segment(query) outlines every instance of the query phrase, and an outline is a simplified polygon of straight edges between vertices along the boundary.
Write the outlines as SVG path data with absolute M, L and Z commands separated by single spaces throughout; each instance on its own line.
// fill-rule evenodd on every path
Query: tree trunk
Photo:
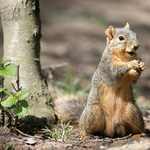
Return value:
M 4 41 L 4 60 L 10 60 L 17 65 L 20 65 L 20 85 L 22 88 L 22 90 L 27 90 L 32 93 L 29 99 L 28 97 L 29 109 L 28 114 L 33 115 L 39 118 L 46 118 L 53 123 L 55 119 L 53 110 L 49 104 L 50 102 L 50 97 L 46 83 L 42 76 L 41 72 L 40 59 L 40 46 L 41 28 L 39 4 L 38 0 L 0 0 L 1 14 L 2 23 L 3 27 Z M 15 83 L 16 79 L 11 77 L 7 77 L 4 83 L 4 87 L 12 91 L 11 83 Z

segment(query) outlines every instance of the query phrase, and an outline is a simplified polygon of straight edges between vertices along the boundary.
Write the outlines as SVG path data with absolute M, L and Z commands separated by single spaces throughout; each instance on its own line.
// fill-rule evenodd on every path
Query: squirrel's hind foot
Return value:
M 95 136 L 91 134 L 89 134 L 81 136 L 80 140 L 92 139 L 91 138 Z
M 141 133 L 139 134 L 135 134 L 131 137 L 134 139 L 141 139 L 139 138 L 143 137 L 147 135 L 145 133 Z

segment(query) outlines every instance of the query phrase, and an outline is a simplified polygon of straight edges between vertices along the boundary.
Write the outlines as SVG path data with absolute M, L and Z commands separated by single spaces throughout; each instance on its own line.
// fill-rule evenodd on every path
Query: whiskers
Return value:
M 136 32 L 138 38 L 138 35 L 141 30 L 141 28 Z
M 142 35 L 142 38 L 140 37 L 140 40 L 139 41 L 140 41 L 140 46 L 138 51 L 140 52 L 140 55 L 143 52 L 143 50 L 145 50 L 145 49 L 150 49 L 149 47 L 148 44 L 147 44 L 148 40 L 144 38 L 143 38 L 143 35 Z M 140 29 L 138 29 L 138 31 L 136 33 L 137 34 L 137 39 L 139 37 L 139 33 L 141 33 L 141 28 Z M 141 34 L 140 34 L 141 35 Z
M 146 39 L 145 41 L 145 37 L 143 40 L 143 36 L 141 39 L 140 37 L 140 42 L 142 40 L 142 44 L 140 43 L 140 47 L 147 47 L 147 44 L 143 44 L 143 43 L 147 41 Z M 140 31 L 141 33 L 141 29 L 142 28 L 138 29 L 137 33 L 136 31 L 137 37 L 138 39 L 139 35 Z

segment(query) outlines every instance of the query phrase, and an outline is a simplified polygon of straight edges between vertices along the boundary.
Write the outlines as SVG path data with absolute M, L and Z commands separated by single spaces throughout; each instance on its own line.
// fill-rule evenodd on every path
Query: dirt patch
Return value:
M 41 130 L 46 127 L 43 126 L 45 125 L 39 125 L 39 123 L 30 124 L 20 123 L 18 129 L 22 130 L 25 133 L 29 135 L 27 136 L 23 135 L 18 133 L 19 132 L 15 132 L 15 129 L 11 128 L 0 127 L 0 149 L 2 150 L 7 148 L 10 143 L 12 143 L 12 148 L 16 150 L 43 150 L 47 149 L 51 150 L 56 149 L 71 150 L 75 150 L 80 149 L 78 150 L 89 149 L 124 149 L 122 150 L 129 149 L 146 149 L 150 148 L 150 144 L 149 133 L 149 129 L 146 136 L 142 138 L 134 140 L 130 135 L 128 138 L 120 139 L 122 138 L 110 138 L 99 136 L 94 136 L 90 139 L 83 141 L 80 140 L 80 131 L 78 125 L 74 126 L 73 130 L 74 132 L 75 133 L 70 136 L 69 136 L 65 142 L 62 142 L 59 138 L 58 142 L 51 138 L 50 134 L 48 132 Z M 62 129 L 60 124 L 58 123 L 59 124 L 55 125 L 58 131 L 58 132 L 62 133 Z M 54 129 L 49 126 L 48 127 L 52 130 L 50 131 L 55 132 Z M 69 129 L 71 126 L 70 124 Z
M 143 108 L 141 109 L 143 114 L 145 124 L 146 134 L 144 137 L 142 135 L 140 139 L 133 139 L 131 134 L 122 138 L 110 138 L 102 136 L 93 136 L 89 139 L 84 140 L 84 141 L 80 140 L 81 136 L 80 130 L 78 125 L 69 125 L 68 128 L 69 129 L 73 126 L 72 132 L 74 133 L 67 137 L 67 138 L 63 143 L 61 136 L 58 140 L 53 139 L 49 132 L 42 130 L 47 126 L 54 134 L 55 132 L 54 126 L 55 126 L 59 135 L 62 135 L 62 128 L 60 122 L 58 122 L 53 126 L 54 125 L 49 125 L 43 122 L 38 121 L 38 120 L 34 122 L 23 121 L 19 120 L 17 129 L 19 129 L 19 133 L 12 125 L 10 128 L 0 126 L 0 150 L 6 149 L 8 146 L 12 144 L 12 148 L 16 150 L 47 150 L 45 149 L 51 150 L 55 149 L 70 150 L 97 149 L 95 150 L 102 149 L 114 149 L 118 150 L 120 149 L 124 150 L 129 149 L 134 149 L 138 150 L 141 149 L 145 150 L 150 148 L 150 111 L 146 109 Z

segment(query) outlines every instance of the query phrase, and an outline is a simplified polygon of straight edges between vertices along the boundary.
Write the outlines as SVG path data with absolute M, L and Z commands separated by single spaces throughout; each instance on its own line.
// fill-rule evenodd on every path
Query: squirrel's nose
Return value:
M 140 45 L 134 45 L 134 50 L 137 50 L 138 49 Z

